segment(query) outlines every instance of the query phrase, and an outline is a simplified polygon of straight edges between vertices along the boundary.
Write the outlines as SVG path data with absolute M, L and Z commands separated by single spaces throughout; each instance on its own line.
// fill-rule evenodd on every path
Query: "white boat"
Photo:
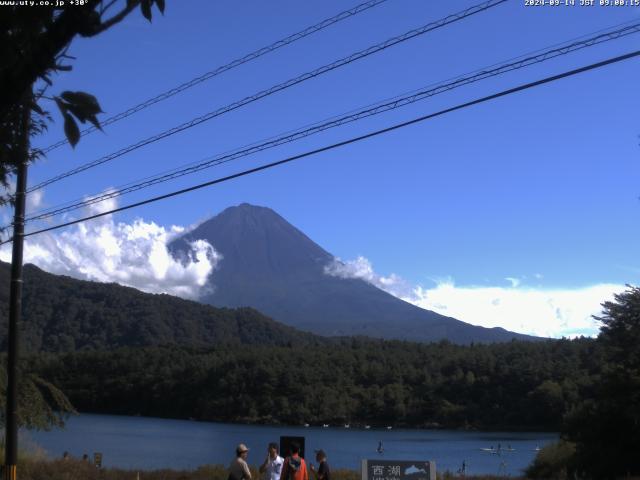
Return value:
M 365 427 L 365 429 L 369 429 L 372 427 L 369 425 L 365 425 L 364 429 Z
M 310 426 L 307 422 L 306 424 L 305 422 L 304 427 L 309 427 Z
M 330 426 L 327 424 L 323 424 L 323 428 L 327 428 Z
M 386 429 L 388 430 L 390 430 L 394 427 L 390 426 L 387 426 Z
M 348 429 L 349 427 L 350 429 L 350 424 L 344 424 L 344 428 Z

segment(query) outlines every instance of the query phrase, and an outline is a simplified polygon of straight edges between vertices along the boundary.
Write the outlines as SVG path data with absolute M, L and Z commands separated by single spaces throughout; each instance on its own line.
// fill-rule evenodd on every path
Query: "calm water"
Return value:
M 65 429 L 48 432 L 25 432 L 22 437 L 23 445 L 34 444 L 43 448 L 53 457 L 60 457 L 65 450 L 75 457 L 81 457 L 83 453 L 102 452 L 104 466 L 147 469 L 166 468 L 191 469 L 203 464 L 227 464 L 233 456 L 235 446 L 242 441 L 250 447 L 249 463 L 256 465 L 262 462 L 268 441 L 279 441 L 280 435 L 306 436 L 306 452 L 321 448 L 326 450 L 332 468 L 359 469 L 362 458 L 376 459 L 435 460 L 438 471 L 458 471 L 464 459 L 468 474 L 490 474 L 503 473 L 516 475 L 529 464 L 535 455 L 535 449 L 557 439 L 557 434 L 545 433 L 467 432 L 441 430 L 361 429 L 334 427 L 271 427 L 119 416 L 83 414 L 69 419 Z M 500 455 L 481 450 L 499 444 L 503 450 Z M 380 456 L 376 451 L 379 441 L 383 441 L 384 453 Z M 504 451 L 509 444 L 514 451 Z

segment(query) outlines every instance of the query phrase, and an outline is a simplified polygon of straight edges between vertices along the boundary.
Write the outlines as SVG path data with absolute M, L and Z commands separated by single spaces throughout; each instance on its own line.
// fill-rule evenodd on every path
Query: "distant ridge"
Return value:
M 20 336 L 24 351 L 68 352 L 82 350 L 110 350 L 122 347 L 140 347 L 170 344 L 191 347 L 210 347 L 222 344 L 277 345 L 322 343 L 324 339 L 280 324 L 251 308 L 233 309 L 221 309 L 163 294 L 151 294 L 118 285 L 86 281 L 48 273 L 32 265 L 25 265 L 24 272 L 25 281 L 23 291 L 23 317 Z M 8 319 L 8 308 L 10 265 L 0 261 L 0 316 Z M 6 350 L 7 322 L 0 322 L 0 350 Z
M 462 344 L 474 342 L 497 342 L 515 339 L 533 340 L 538 338 L 507 331 L 501 328 L 485 328 L 476 326 L 420 308 L 399 299 L 360 279 L 346 279 L 327 275 L 323 269 L 335 258 L 271 209 L 244 203 L 225 210 L 173 242 L 170 247 L 175 256 L 182 256 L 189 248 L 189 242 L 200 239 L 207 240 L 224 257 L 209 278 L 213 293 L 205 294 L 199 301 L 217 306 L 235 307 L 250 306 L 284 323 L 303 330 L 323 335 L 363 335 L 380 338 L 410 340 L 425 342 L 444 340 Z

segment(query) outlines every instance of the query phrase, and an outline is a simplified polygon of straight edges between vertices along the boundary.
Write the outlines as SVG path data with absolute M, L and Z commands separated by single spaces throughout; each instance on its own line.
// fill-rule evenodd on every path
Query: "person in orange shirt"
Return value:
M 291 455 L 285 459 L 280 478 L 280 480 L 309 480 L 308 472 L 305 461 L 299 454 L 300 450 L 300 445 L 293 441 L 290 446 Z

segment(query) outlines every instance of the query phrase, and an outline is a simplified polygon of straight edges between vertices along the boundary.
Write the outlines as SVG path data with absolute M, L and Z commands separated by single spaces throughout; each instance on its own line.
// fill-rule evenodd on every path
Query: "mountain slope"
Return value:
M 203 295 L 199 301 L 213 305 L 230 307 L 251 306 L 281 322 L 321 335 L 365 335 L 382 338 L 427 341 L 449 340 L 458 343 L 507 341 L 513 338 L 526 339 L 535 338 L 510 332 L 501 328 L 486 328 L 474 326 L 412 305 L 397 298 L 360 279 L 346 279 L 327 275 L 323 269 L 335 258 L 269 208 L 242 204 L 227 209 L 171 244 L 173 255 L 184 256 L 189 249 L 189 242 L 200 239 L 208 240 L 224 257 L 209 279 L 214 292 Z
M 24 269 L 23 312 L 21 327 L 21 342 L 26 351 L 45 351 L 56 352 L 170 344 L 198 347 L 232 343 L 267 345 L 286 345 L 290 343 L 317 343 L 325 340 L 280 324 L 250 308 L 232 310 L 220 309 L 171 296 L 144 293 L 129 287 L 79 280 L 47 273 L 32 265 L 26 265 Z M 0 318 L 8 318 L 10 265 L 0 261 Z M 7 324 L 0 321 L 0 345 L 5 351 Z

